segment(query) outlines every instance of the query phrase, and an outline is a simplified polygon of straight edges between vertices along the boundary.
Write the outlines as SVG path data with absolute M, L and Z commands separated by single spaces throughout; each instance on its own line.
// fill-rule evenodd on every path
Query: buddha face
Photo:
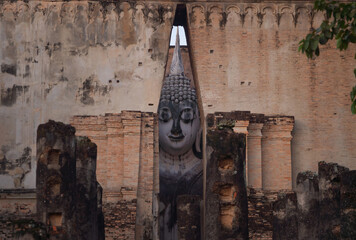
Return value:
M 200 128 L 200 122 L 198 112 L 197 103 L 187 100 L 185 100 L 177 104 L 170 101 L 164 101 L 160 103 L 159 110 L 159 140 L 161 148 L 166 152 L 172 155 L 178 156 L 183 154 L 189 151 L 192 147 L 195 141 L 198 132 Z

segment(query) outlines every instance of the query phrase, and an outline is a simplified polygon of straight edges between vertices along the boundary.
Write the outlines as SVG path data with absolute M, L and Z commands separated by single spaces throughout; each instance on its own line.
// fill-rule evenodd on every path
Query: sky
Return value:
M 179 26 L 180 45 L 183 46 L 187 46 L 186 38 L 184 28 L 181 26 Z M 177 27 L 175 26 L 173 26 L 171 34 L 170 45 L 170 46 L 174 46 L 175 44 L 176 35 L 177 31 Z

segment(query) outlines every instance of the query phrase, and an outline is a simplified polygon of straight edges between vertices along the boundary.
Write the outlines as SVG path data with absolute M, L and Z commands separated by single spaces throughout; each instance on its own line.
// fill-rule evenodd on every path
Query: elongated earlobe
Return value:
M 195 142 L 195 147 L 197 152 L 200 153 L 202 152 L 201 148 L 202 134 L 202 130 L 204 129 L 200 128 L 199 131 L 198 130 L 196 135 Z

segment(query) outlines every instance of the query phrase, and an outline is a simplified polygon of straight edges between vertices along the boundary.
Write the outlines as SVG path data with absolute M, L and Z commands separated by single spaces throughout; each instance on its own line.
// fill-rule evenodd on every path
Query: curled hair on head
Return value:
M 184 74 L 180 75 L 170 75 L 165 78 L 162 88 L 161 93 L 160 102 L 163 101 L 170 101 L 177 104 L 181 103 L 186 100 L 191 101 L 197 103 L 196 90 L 190 86 L 190 80 Z

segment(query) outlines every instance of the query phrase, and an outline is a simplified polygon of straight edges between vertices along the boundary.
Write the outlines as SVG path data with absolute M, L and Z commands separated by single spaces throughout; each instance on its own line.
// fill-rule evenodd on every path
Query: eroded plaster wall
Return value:
M 0 188 L 35 188 L 35 157 L 36 147 L 35 143 L 37 126 L 51 119 L 68 123 L 72 115 L 97 115 L 109 112 L 117 113 L 123 110 L 140 110 L 156 112 L 166 63 L 170 35 L 174 14 L 175 5 L 171 3 L 143 2 L 119 2 L 81 1 L 59 2 L 35 1 L 1 1 L 0 6 L 0 94 L 1 98 L 0 105 Z
M 193 66 L 196 75 L 195 79 L 199 86 L 202 104 L 205 114 L 217 111 L 231 111 L 236 110 L 275 115 L 277 114 L 295 116 L 292 144 L 292 156 L 293 182 L 295 184 L 298 172 L 308 170 L 316 170 L 318 161 L 336 162 L 352 169 L 356 169 L 356 137 L 354 133 L 356 126 L 356 116 L 351 114 L 349 92 L 356 83 L 353 75 L 355 46 L 351 46 L 347 51 L 339 53 L 334 42 L 321 47 L 321 56 L 315 60 L 310 60 L 297 51 L 299 42 L 308 32 L 311 27 L 318 27 L 324 18 L 323 14 L 312 11 L 312 2 L 289 2 L 276 1 L 259 3 L 234 3 L 230 2 L 220 3 L 187 3 L 189 21 L 188 34 Z
M 167 58 L 169 39 L 176 3 L 162 1 L 122 2 L 80 1 L 58 2 L 36 1 L 1 1 L 0 6 L 0 93 L 0 188 L 35 188 L 35 130 L 38 125 L 52 119 L 68 123 L 72 115 L 96 115 L 124 110 L 156 111 Z M 350 113 L 349 91 L 355 82 L 352 72 L 354 65 L 353 55 L 355 48 L 351 46 L 346 52 L 338 53 L 333 42 L 321 49 L 321 56 L 315 60 L 308 60 L 297 51 L 299 41 L 311 28 L 319 25 L 323 18 L 323 14 L 310 11 L 313 5 L 310 1 L 250 3 L 227 1 L 218 1 L 214 3 L 200 2 L 187 2 L 189 45 L 195 81 L 200 94 L 204 114 L 220 111 L 243 110 L 271 115 L 290 115 L 295 117 L 292 144 L 292 163 L 294 182 L 298 171 L 316 170 L 318 161 L 336 162 L 352 169 L 356 169 L 356 136 L 353 132 L 356 126 L 355 116 Z

